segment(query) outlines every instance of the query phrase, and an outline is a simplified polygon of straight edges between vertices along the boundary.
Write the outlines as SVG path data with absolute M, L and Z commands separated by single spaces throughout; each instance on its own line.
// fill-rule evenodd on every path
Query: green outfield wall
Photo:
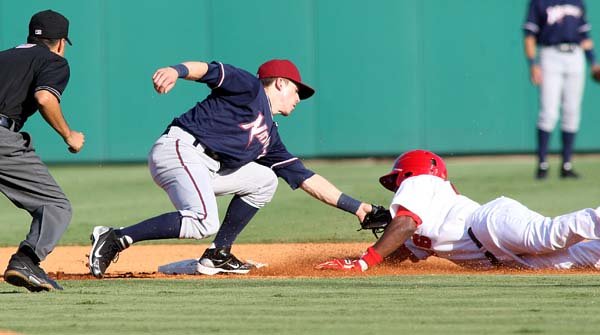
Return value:
M 111 162 L 144 160 L 152 144 L 172 118 L 184 112 L 209 92 L 202 84 L 180 81 L 170 95 L 158 96 L 152 89 L 151 76 L 156 68 L 188 60 L 217 60 L 237 65 L 253 72 L 262 62 L 271 58 L 290 58 L 300 66 L 304 80 L 318 90 L 314 98 L 300 104 L 291 117 L 277 117 L 283 138 L 291 152 L 303 157 L 363 156 L 393 156 L 405 150 L 419 147 L 450 154 L 532 152 L 535 145 L 535 124 L 538 104 L 536 88 L 530 84 L 522 49 L 522 24 L 525 14 L 527 0 L 116 0 L 0 0 L 0 48 L 8 48 L 26 41 L 28 19 L 35 12 L 49 8 L 62 12 L 70 19 L 73 45 L 66 51 L 72 72 L 70 84 L 63 97 L 64 112 L 72 127 L 86 133 L 86 147 L 78 157 L 68 154 L 62 141 L 38 115 L 26 125 L 41 156 L 47 161 Z M 582 124 L 576 147 L 583 151 L 600 151 L 600 87 L 588 81 L 585 92 Z M 600 1 L 588 0 L 589 20 L 594 27 L 600 27 Z M 593 39 L 600 45 L 600 31 L 592 29 Z M 551 143 L 558 150 L 558 132 Z

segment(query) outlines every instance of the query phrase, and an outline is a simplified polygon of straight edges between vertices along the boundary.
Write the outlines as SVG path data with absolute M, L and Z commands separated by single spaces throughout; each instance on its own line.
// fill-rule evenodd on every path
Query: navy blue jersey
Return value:
M 303 181 L 315 173 L 304 167 L 300 160 L 287 151 L 279 136 L 276 124 L 273 120 L 269 101 L 262 85 L 258 78 L 246 71 L 233 66 L 217 62 L 213 62 L 208 65 L 208 71 L 199 81 L 208 85 L 212 91 L 203 101 L 199 102 L 191 109 L 174 120 L 172 125 L 178 126 L 189 132 L 205 147 L 216 153 L 223 169 L 235 169 L 253 161 L 271 168 L 293 188 L 297 188 Z
M 50 51 L 45 44 L 23 44 L 16 47 L 0 52 L 0 113 L 16 122 L 15 131 L 20 130 L 28 118 L 38 110 L 38 106 L 34 96 L 36 91 L 45 90 L 55 95 L 60 103 L 62 93 L 67 85 L 70 75 L 69 65 L 66 59 Z
M 583 40 L 589 38 L 589 32 L 591 27 L 587 22 L 585 12 L 585 6 L 582 0 L 531 0 L 525 24 L 524 25 L 524 31 L 526 35 L 532 35 L 536 37 L 537 44 L 545 46 L 567 43 L 579 44 Z

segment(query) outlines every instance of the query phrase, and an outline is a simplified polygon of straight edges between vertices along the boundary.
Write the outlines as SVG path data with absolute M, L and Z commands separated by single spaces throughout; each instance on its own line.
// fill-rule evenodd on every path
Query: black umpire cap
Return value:
M 70 45 L 72 44 L 68 37 L 69 21 L 61 14 L 51 10 L 47 10 L 36 13 L 32 16 L 29 25 L 29 37 L 37 37 L 51 39 L 56 39 L 65 38 Z

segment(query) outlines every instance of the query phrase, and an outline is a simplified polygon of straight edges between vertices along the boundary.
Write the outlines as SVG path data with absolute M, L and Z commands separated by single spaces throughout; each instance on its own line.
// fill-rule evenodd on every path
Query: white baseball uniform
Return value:
M 504 266 L 534 268 L 556 268 L 565 269 L 579 267 L 591 267 L 600 268 L 600 209 L 585 209 L 553 218 L 545 217 L 527 208 L 513 199 L 502 197 L 481 205 L 462 195 L 458 194 L 450 182 L 432 175 L 420 175 L 404 180 L 395 194 L 390 207 L 392 215 L 410 215 L 419 224 L 414 236 L 406 245 L 420 260 L 432 255 L 444 258 L 464 266 L 492 266 L 483 252 L 490 251 Z M 484 248 L 478 248 L 467 232 L 470 227 Z

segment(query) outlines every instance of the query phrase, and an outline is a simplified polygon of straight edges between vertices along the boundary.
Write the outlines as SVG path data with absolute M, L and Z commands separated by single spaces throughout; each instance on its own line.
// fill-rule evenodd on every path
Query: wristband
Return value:
M 593 49 L 588 49 L 590 50 L 585 50 L 585 56 L 589 65 L 593 65 L 596 64 L 595 54 Z
M 189 73 L 189 69 L 183 64 L 176 64 L 178 65 L 169 66 L 172 68 L 176 70 L 178 74 L 178 78 L 185 78 L 187 77 Z
M 529 66 L 530 67 L 537 64 L 538 63 L 536 59 L 534 58 L 527 58 L 527 62 Z
M 343 193 L 342 193 L 339 198 L 337 202 L 336 207 L 341 209 L 352 214 L 355 214 L 359 208 L 361 204 L 361 202 Z
M 379 264 L 383 261 L 383 257 L 371 246 L 372 247 L 369 247 L 365 253 L 361 258 L 368 266 L 368 267 L 372 267 L 377 265 Z

